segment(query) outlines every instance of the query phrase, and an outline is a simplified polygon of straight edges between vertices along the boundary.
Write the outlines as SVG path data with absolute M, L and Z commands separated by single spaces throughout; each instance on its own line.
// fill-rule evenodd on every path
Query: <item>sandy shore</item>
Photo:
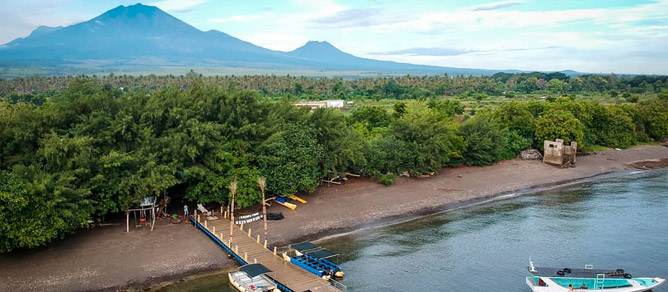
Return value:
M 390 222 L 396 222 L 488 199 L 492 197 L 528 189 L 550 187 L 624 169 L 668 166 L 668 146 L 640 146 L 620 151 L 610 150 L 578 158 L 577 168 L 561 169 L 535 161 L 510 160 L 483 167 L 463 167 L 443 170 L 441 174 L 428 178 L 402 178 L 388 188 L 365 178 L 353 179 L 342 185 L 321 186 L 314 194 L 303 196 L 309 203 L 299 206 L 295 212 L 279 206 L 270 207 L 269 212 L 282 212 L 287 217 L 280 221 L 269 221 L 269 238 L 272 245 L 282 245 L 304 239 L 315 239 L 325 236 Z M 41 249 L 26 250 L 0 256 L 0 291 L 45 291 L 126 290 L 130 287 L 142 287 L 146 283 L 182 277 L 188 274 L 234 265 L 214 243 L 188 224 L 173 225 L 163 221 L 158 224 L 154 232 L 143 229 L 126 233 L 121 225 L 83 231 Z M 262 227 L 258 221 L 247 226 L 255 230 Z

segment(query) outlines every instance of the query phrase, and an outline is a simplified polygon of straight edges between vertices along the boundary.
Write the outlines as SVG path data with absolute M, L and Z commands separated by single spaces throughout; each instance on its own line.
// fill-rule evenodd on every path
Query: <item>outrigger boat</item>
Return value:
M 340 267 L 329 259 L 339 256 L 339 255 L 310 242 L 300 242 L 302 243 L 293 244 L 289 246 L 290 251 L 294 251 L 294 256 L 290 257 L 288 256 L 286 259 L 305 270 L 318 276 L 324 279 L 341 278 L 345 275 L 344 274 Z
M 610 270 L 595 270 L 592 265 L 587 265 L 582 269 L 575 269 L 565 268 L 561 269 L 551 268 L 540 268 L 534 267 L 533 262 L 530 260 L 529 271 L 532 276 L 526 278 L 526 282 L 533 292 L 564 292 L 575 291 L 604 290 L 607 292 L 633 292 L 650 291 L 665 282 L 665 279 L 657 277 L 652 278 L 648 277 L 642 277 L 636 278 L 622 269 Z
M 262 264 L 257 263 L 253 264 L 248 264 L 241 267 L 235 272 L 228 273 L 230 284 L 237 290 L 241 292 L 280 292 L 273 280 L 268 277 L 267 274 L 273 272 Z

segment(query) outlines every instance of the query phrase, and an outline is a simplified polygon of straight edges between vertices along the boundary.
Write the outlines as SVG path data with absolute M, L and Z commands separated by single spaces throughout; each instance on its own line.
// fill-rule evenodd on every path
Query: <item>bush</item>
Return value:
M 500 157 L 501 160 L 507 160 L 515 158 L 520 152 L 530 147 L 531 145 L 532 139 L 524 137 L 516 131 L 511 130 L 507 130 L 503 132 L 502 139 L 502 145 Z
M 478 166 L 483 165 L 487 165 L 500 160 L 502 139 L 500 129 L 487 117 L 481 116 L 469 120 L 460 126 L 459 132 L 465 141 L 466 149 L 462 155 L 464 162 L 468 165 Z
M 378 178 L 378 182 L 384 185 L 388 186 L 394 183 L 394 182 L 397 178 L 397 175 L 393 173 L 385 173 L 387 174 L 380 175 Z
M 584 136 L 583 127 L 580 121 L 571 113 L 561 110 L 551 110 L 536 120 L 535 145 L 538 149 L 543 150 L 543 140 L 549 140 L 553 141 L 558 138 L 564 140 L 564 143 L 568 144 L 572 141 L 578 142 L 579 147 L 583 147 L 583 138 Z

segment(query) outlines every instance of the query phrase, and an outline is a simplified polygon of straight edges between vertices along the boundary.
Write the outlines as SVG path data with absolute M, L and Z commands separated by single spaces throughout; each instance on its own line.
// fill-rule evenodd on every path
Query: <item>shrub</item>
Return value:
M 385 173 L 387 174 L 380 175 L 378 178 L 378 182 L 384 185 L 388 186 L 394 183 L 394 182 L 397 178 L 397 175 L 393 173 Z
M 551 110 L 536 120 L 535 145 L 538 149 L 543 150 L 543 140 L 554 140 L 558 138 L 563 139 L 566 144 L 570 144 L 571 141 L 575 141 L 579 143 L 579 147 L 583 147 L 583 138 L 584 136 L 583 127 L 580 121 L 571 113 L 561 110 Z

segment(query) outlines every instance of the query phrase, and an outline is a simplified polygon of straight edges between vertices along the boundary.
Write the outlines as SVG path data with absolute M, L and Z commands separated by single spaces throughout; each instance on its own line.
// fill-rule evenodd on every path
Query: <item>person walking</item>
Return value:
M 189 210 L 187 204 L 184 204 L 184 218 L 187 218 L 189 215 Z

